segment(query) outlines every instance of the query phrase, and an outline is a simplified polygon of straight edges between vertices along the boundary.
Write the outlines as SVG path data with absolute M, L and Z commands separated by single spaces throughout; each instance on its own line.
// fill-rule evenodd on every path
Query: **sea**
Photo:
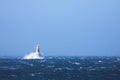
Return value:
M 109 57 L 101 56 L 100 57 L 96 56 L 79 56 L 81 57 L 73 56 L 60 56 L 56 57 L 48 56 L 44 58 L 46 59 L 40 60 L 26 60 L 18 58 L 0 58 L 0 80 L 120 80 L 120 57 L 113 56 Z

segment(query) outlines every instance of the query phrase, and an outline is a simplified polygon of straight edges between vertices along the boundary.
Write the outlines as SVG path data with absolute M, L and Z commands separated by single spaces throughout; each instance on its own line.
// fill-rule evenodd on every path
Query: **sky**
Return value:
M 36 51 L 35 50 L 35 48 L 38 43 L 40 46 L 41 52 L 46 56 L 120 56 L 120 0 L 0 0 L 0 56 L 22 56 L 30 52 Z

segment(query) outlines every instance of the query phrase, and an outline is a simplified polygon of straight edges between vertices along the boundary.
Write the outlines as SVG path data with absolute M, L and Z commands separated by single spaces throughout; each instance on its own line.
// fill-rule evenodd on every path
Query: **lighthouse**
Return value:
M 39 45 L 37 45 L 36 48 L 36 54 L 37 52 L 40 56 L 40 52 Z
M 44 58 L 40 53 L 40 49 L 38 44 L 36 47 L 36 51 L 28 54 L 23 57 L 23 59 L 44 59 Z

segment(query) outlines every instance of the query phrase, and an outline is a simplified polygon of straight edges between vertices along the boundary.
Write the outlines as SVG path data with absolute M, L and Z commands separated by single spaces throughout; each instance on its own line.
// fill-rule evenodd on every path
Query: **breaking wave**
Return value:
M 30 53 L 24 56 L 23 59 L 44 59 L 44 57 L 39 55 L 37 52 L 34 52 Z

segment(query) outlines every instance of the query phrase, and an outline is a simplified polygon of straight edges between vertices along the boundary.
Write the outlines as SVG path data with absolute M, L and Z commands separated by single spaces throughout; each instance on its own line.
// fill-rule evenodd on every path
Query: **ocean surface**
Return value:
M 43 60 L 27 60 L 11 58 L 12 59 L 2 58 L 0 60 L 0 80 L 120 80 L 120 57 L 45 57 L 45 59 Z

